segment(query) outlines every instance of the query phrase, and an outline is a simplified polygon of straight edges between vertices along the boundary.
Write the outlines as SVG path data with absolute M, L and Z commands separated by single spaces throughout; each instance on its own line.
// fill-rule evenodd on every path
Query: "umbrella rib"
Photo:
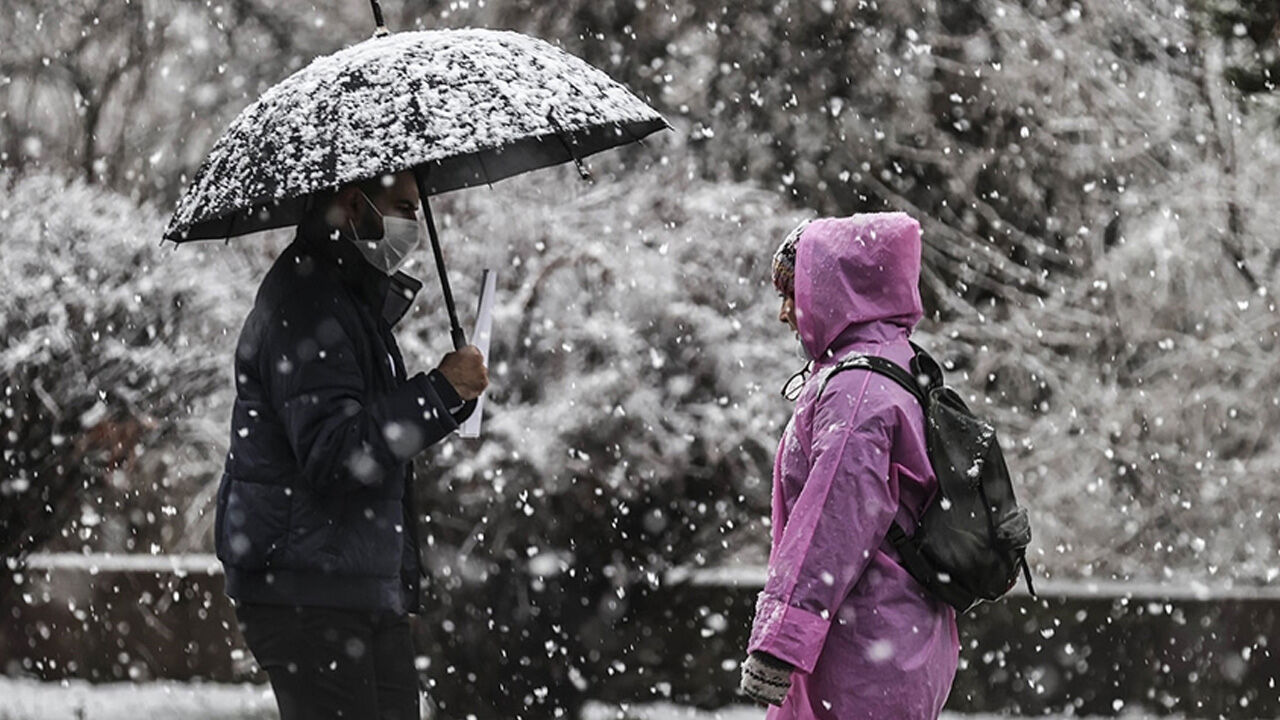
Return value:
M 592 175 L 575 150 L 565 138 L 565 133 L 562 126 L 554 115 L 554 107 L 548 111 L 547 119 L 556 130 L 556 137 L 572 159 L 582 179 L 587 180 L 592 179 Z
M 554 116 L 555 107 L 548 109 L 547 119 L 556 131 L 556 136 L 573 161 L 583 179 L 591 179 L 591 174 L 577 154 L 565 139 L 563 128 Z M 498 84 L 494 84 L 495 95 L 505 102 L 509 111 L 514 115 L 521 114 L 519 108 L 507 92 L 505 88 Z M 578 95 L 582 96 L 581 91 L 570 81 L 566 77 L 565 82 L 572 87 Z
M 647 143 L 644 137 L 637 136 L 631 127 L 632 121 L 619 121 L 617 124 L 629 138 L 629 142 L 635 143 L 645 147 L 647 147 Z M 667 128 L 670 129 L 671 125 L 667 124 Z
M 480 166 L 481 172 L 487 185 L 492 189 L 493 183 L 489 176 L 484 160 L 484 152 L 481 151 L 474 154 Z
M 235 222 L 241 211 L 237 211 L 230 214 L 230 217 L 227 224 L 226 235 L 224 239 L 224 245 L 229 245 L 230 238 L 233 234 L 232 231 L 235 225 Z

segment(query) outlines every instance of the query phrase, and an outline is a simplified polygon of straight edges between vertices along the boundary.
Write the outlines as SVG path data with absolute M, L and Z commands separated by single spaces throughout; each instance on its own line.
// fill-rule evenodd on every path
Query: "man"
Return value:
M 473 345 L 449 354 L 432 371 L 409 376 L 391 329 L 407 310 L 422 284 L 398 270 L 424 233 L 413 176 L 408 172 L 343 187 L 315 200 L 295 239 L 266 274 L 239 339 L 235 361 L 237 394 L 232 414 L 231 444 L 218 494 L 215 541 L 244 637 L 258 662 L 268 673 L 283 718 L 419 718 L 419 690 L 407 614 L 418 611 L 420 568 L 411 458 L 457 429 L 489 382 L 480 352 Z

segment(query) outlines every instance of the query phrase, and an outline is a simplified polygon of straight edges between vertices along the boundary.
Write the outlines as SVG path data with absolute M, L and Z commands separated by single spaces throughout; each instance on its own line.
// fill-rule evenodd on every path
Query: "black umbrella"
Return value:
M 379 30 L 375 37 L 315 61 L 265 92 L 257 101 L 243 110 L 216 143 L 179 202 L 163 238 L 179 243 L 204 239 L 220 239 L 300 223 L 314 194 L 373 177 L 410 170 L 414 172 L 439 272 L 455 347 L 465 345 L 428 201 L 429 195 L 503 179 L 530 170 L 574 160 L 585 176 L 582 157 L 637 140 L 668 125 L 659 113 L 601 71 L 544 41 L 510 31 L 458 30 L 386 33 L 375 1 Z

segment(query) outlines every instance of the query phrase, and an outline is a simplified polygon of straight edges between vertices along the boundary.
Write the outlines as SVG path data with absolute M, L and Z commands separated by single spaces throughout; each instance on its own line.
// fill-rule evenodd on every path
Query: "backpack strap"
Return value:
M 898 553 L 902 564 L 915 579 L 928 588 L 934 583 L 928 582 L 936 577 L 936 572 L 931 564 L 923 557 L 904 530 L 895 519 L 890 527 L 887 536 L 888 540 Z
M 865 370 L 887 377 L 895 382 L 913 395 L 924 409 L 928 407 L 928 397 L 916 377 L 896 363 L 885 358 L 871 355 L 855 354 L 842 360 L 825 375 L 818 395 L 821 396 L 834 375 L 846 370 L 857 369 Z
M 910 367 L 918 382 L 922 380 L 927 381 L 926 387 L 931 388 L 944 386 L 944 380 L 942 366 L 927 352 L 914 342 L 909 342 L 914 354 Z
M 887 377 L 905 389 L 920 403 L 922 410 L 927 410 L 929 402 L 925 389 L 918 378 L 896 363 L 883 357 L 859 354 L 855 354 L 842 360 L 827 373 L 818 394 L 820 396 L 834 375 L 845 370 L 860 369 Z M 952 594 L 938 578 L 938 574 L 931 563 L 921 554 L 912 539 L 895 519 L 888 530 L 887 539 L 898 554 L 901 564 L 916 581 L 941 597 L 947 598 Z M 912 343 L 912 347 L 919 358 L 923 354 L 929 365 L 922 369 L 921 376 L 925 377 L 932 383 L 936 372 L 936 381 L 941 384 L 941 373 L 936 364 L 920 347 Z M 913 367 L 919 364 L 913 361 Z

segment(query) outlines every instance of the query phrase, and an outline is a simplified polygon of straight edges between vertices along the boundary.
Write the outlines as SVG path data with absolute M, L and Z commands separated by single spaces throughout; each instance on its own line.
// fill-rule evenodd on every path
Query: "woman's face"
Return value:
M 778 320 L 790 326 L 793 331 L 798 334 L 798 327 L 796 319 L 796 310 L 794 297 L 790 296 L 783 296 L 781 302 L 781 306 L 778 313 Z

